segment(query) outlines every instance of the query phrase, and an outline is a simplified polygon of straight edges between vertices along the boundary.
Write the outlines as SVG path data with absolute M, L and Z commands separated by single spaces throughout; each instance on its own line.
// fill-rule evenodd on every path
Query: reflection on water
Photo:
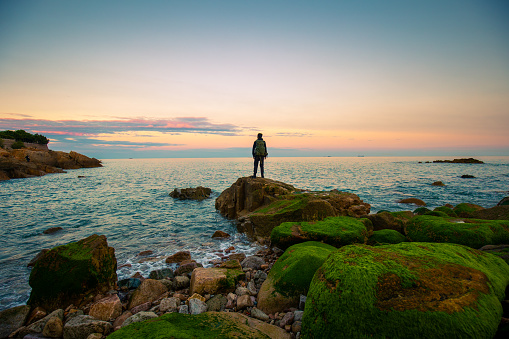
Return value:
M 252 160 L 248 158 L 232 159 L 173 159 L 105 160 L 103 168 L 72 170 L 65 174 L 48 175 L 41 177 L 0 182 L 0 310 L 25 302 L 29 293 L 27 263 L 41 250 L 81 239 L 95 233 L 107 235 L 109 245 L 114 247 L 119 265 L 132 264 L 119 270 L 119 277 L 126 277 L 137 271 L 147 274 L 149 270 L 165 266 L 164 260 L 139 264 L 138 252 L 152 250 L 153 256 L 163 259 L 179 250 L 190 250 L 195 258 L 204 263 L 218 256 L 214 253 L 232 245 L 249 254 L 257 251 L 244 237 L 236 233 L 234 225 L 215 212 L 214 199 L 239 178 L 252 175 Z M 328 158 L 268 158 L 266 162 L 266 177 L 291 184 L 298 188 L 313 190 L 337 190 L 353 192 L 372 205 L 372 212 L 383 209 L 402 210 L 413 208 L 395 202 L 404 197 L 417 197 L 426 201 L 431 208 L 450 203 L 471 202 L 487 207 L 493 206 L 508 193 L 509 157 L 493 157 L 479 158 L 487 163 L 483 165 L 457 164 L 419 164 L 418 161 L 434 160 L 434 158 Z M 200 185 L 212 188 L 213 198 L 200 202 L 175 200 L 167 195 L 175 188 L 195 187 Z M 213 240 L 209 238 L 215 230 L 222 230 L 234 235 L 231 240 Z M 41 233 L 51 227 L 62 227 L 63 231 L 49 236 Z M 445 182 L 445 187 L 430 186 L 437 180 Z M 475 179 L 461 179 L 462 174 L 475 175 Z

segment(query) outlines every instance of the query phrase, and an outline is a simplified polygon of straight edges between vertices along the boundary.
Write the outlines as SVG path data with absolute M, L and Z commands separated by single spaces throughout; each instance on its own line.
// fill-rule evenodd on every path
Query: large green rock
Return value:
M 321 266 L 330 253 L 336 250 L 332 245 L 311 241 L 290 246 L 284 253 L 274 264 L 270 271 L 268 276 L 260 289 L 258 296 L 258 308 L 268 314 L 282 311 L 286 308 L 297 307 L 299 302 L 299 297 L 301 294 L 306 295 L 308 291 L 310 283 L 316 270 Z
M 276 338 L 289 339 L 290 335 L 284 330 L 278 327 L 248 317 L 242 314 L 232 312 L 228 313 L 224 312 L 208 312 L 195 315 L 175 313 L 169 313 L 157 318 L 132 324 L 122 328 L 109 335 L 107 339 L 150 339 L 173 338 L 199 338 L 209 339 L 220 338 L 265 338 L 263 339 Z
M 45 253 L 35 264 L 30 274 L 29 283 L 32 289 L 28 304 L 32 306 L 40 306 L 49 311 L 59 308 L 65 309 L 70 304 L 79 305 L 89 301 L 96 295 L 115 288 L 117 277 L 116 272 L 117 264 L 113 247 L 108 246 L 105 236 L 95 234 L 79 241 L 56 247 Z
M 395 244 L 408 241 L 404 235 L 397 231 L 392 229 L 381 229 L 383 230 L 374 231 L 372 236 L 369 237 L 368 242 L 369 245 L 393 244 Z
M 509 265 L 496 256 L 456 244 L 419 243 L 406 243 L 373 247 L 365 245 L 350 245 L 333 252 L 315 274 L 310 286 L 304 314 L 302 332 L 303 338 L 492 338 L 497 330 L 502 314 L 501 301 L 504 297 L 505 288 L 509 281 Z
M 457 216 L 465 218 L 469 218 L 473 216 L 475 212 L 480 211 L 484 209 L 483 207 L 478 205 L 467 203 L 461 203 L 459 204 L 453 208 L 454 214 L 455 212 Z
M 426 215 L 414 217 L 406 226 L 406 233 L 409 241 L 428 242 L 454 243 L 469 246 L 477 249 L 485 245 L 509 244 L 509 220 L 493 220 L 463 219 Z
M 368 219 L 360 218 L 344 217 L 329 217 L 321 221 L 311 222 L 285 222 L 276 227 L 272 230 L 270 239 L 273 246 L 285 249 L 294 244 L 309 241 L 320 241 L 338 247 L 355 243 L 366 243 L 367 239 L 372 233 L 372 224 Z

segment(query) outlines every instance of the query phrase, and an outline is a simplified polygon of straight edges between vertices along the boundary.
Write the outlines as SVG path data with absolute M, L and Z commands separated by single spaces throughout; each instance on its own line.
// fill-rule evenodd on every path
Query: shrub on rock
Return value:
M 299 297 L 301 294 L 306 295 L 308 291 L 310 283 L 316 270 L 320 267 L 325 260 L 336 248 L 330 245 L 313 241 L 309 241 L 289 247 L 284 253 L 273 265 L 267 278 L 262 285 L 258 295 L 258 308 L 266 313 L 274 313 L 292 307 L 297 307 L 299 302 Z
M 117 280 L 116 270 L 117 266 L 114 249 L 108 246 L 106 237 L 95 234 L 87 238 L 69 244 L 56 247 L 45 253 L 35 264 L 30 274 L 29 283 L 32 289 L 28 304 L 34 306 L 40 306 L 49 311 L 59 308 L 65 308 L 71 304 L 79 305 L 95 295 L 106 292 L 114 288 Z
M 469 219 L 462 220 L 439 216 L 424 215 L 415 217 L 406 225 L 406 233 L 409 240 L 416 242 L 432 242 L 461 244 L 477 249 L 485 245 L 509 244 L 509 221 L 505 220 L 491 220 Z
M 315 274 L 308 293 L 301 332 L 305 338 L 365 338 L 369 337 L 388 338 L 492 338 L 497 330 L 502 314 L 501 301 L 504 297 L 505 288 L 509 280 L 509 266 L 501 259 L 490 254 L 456 244 L 406 243 L 373 247 L 365 245 L 350 245 L 333 252 Z
M 320 241 L 338 247 L 354 243 L 366 243 L 367 239 L 372 234 L 372 223 L 367 219 L 361 219 L 349 217 L 330 217 L 321 221 L 311 222 L 286 222 L 273 229 L 271 236 L 271 241 L 272 245 L 285 249 L 292 245 L 307 241 Z

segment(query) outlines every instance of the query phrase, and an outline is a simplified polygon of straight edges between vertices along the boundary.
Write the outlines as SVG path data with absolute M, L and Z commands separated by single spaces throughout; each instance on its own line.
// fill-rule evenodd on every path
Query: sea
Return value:
M 232 245 L 236 251 L 252 255 L 262 248 L 237 232 L 235 223 L 226 219 L 215 210 L 215 198 L 239 178 L 252 175 L 252 158 L 220 158 L 196 159 L 138 159 L 104 160 L 101 168 L 69 170 L 64 173 L 24 179 L 16 179 L 0 182 L 0 310 L 27 303 L 30 293 L 28 263 L 43 249 L 74 242 L 94 234 L 106 235 L 109 246 L 114 247 L 119 269 L 117 273 L 120 280 L 139 272 L 148 278 L 150 271 L 166 267 L 165 258 L 178 251 L 189 250 L 193 258 L 207 267 L 211 260 L 218 259 Z M 430 209 L 448 204 L 473 203 L 487 208 L 494 206 L 509 193 L 509 157 L 475 157 L 485 164 L 426 163 L 431 161 L 458 158 L 452 157 L 333 157 L 267 158 L 265 165 L 265 177 L 287 183 L 301 189 L 321 191 L 336 189 L 357 194 L 363 201 L 371 204 L 371 214 L 383 210 L 395 211 L 414 210 L 416 206 L 397 203 L 400 199 L 414 197 L 424 200 Z M 174 188 L 209 187 L 213 192 L 211 198 L 201 201 L 181 201 L 168 196 Z M 217 229 L 232 234 L 229 239 L 216 240 L 210 237 Z M 42 232 L 53 227 L 62 227 L 60 231 L 49 235 Z M 434 181 L 442 181 L 446 186 L 432 186 Z M 475 178 L 464 179 L 461 175 L 471 175 Z

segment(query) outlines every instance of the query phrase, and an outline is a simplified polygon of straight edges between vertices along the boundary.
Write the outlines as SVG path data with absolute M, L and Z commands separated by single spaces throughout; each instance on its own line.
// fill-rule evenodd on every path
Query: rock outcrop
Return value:
M 30 275 L 29 282 L 32 289 L 28 304 L 34 306 L 40 306 L 49 311 L 59 308 L 65 308 L 71 304 L 79 305 L 90 300 L 86 299 L 115 288 L 117 277 L 116 272 L 117 264 L 113 247 L 108 246 L 106 237 L 95 234 L 80 241 L 56 247 L 45 253 L 35 263 Z
M 268 179 L 247 177 L 241 178 L 229 188 L 222 192 L 216 200 L 216 209 L 224 216 L 230 219 L 235 219 L 239 220 L 238 229 L 253 238 L 269 236 L 273 228 L 284 222 L 297 221 L 319 221 L 331 216 L 351 216 L 356 217 L 369 214 L 370 205 L 364 202 L 355 194 L 333 190 L 329 192 L 306 192 L 284 183 Z
M 26 178 L 36 176 L 41 176 L 50 173 L 62 173 L 64 169 L 74 169 L 83 168 L 102 167 L 101 162 L 95 158 L 91 158 L 73 151 L 69 153 L 38 148 L 32 148 L 14 149 L 6 149 L 0 148 L 0 180 L 6 180 L 16 178 Z
M 187 188 L 183 189 L 175 188 L 174 191 L 170 192 L 169 195 L 174 198 L 181 200 L 203 200 L 209 198 L 212 191 L 210 188 L 202 187 L 203 186 L 199 186 L 195 188 Z
M 463 246 L 452 244 L 406 243 L 373 247 L 365 245 L 354 245 L 346 246 L 332 253 L 314 275 L 307 298 L 302 325 L 302 335 L 307 338 L 364 338 L 368 337 L 393 338 L 449 338 L 453 337 L 494 338 L 503 312 L 501 305 L 509 279 L 509 265 L 496 256 Z
M 481 164 L 485 163 L 483 161 L 472 158 L 460 158 L 462 159 L 446 160 L 436 160 L 432 162 L 435 163 L 455 163 L 474 164 Z

